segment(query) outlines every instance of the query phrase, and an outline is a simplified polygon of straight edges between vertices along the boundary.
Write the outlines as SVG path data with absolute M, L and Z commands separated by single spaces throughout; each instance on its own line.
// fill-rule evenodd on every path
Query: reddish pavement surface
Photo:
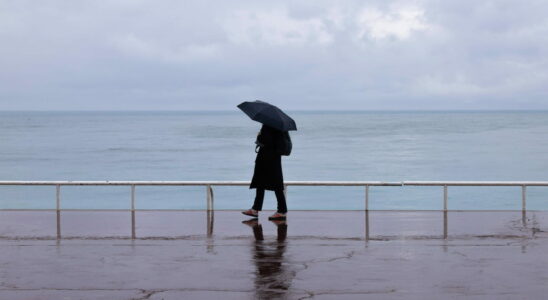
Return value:
M 416 211 L 410 212 L 310 211 L 290 212 L 287 222 L 276 224 L 267 220 L 265 211 L 257 223 L 242 224 L 246 217 L 235 211 L 217 211 L 210 215 L 202 211 L 140 211 L 135 214 L 135 239 L 131 239 L 132 221 L 130 212 L 82 211 L 63 211 L 58 220 L 56 212 L 0 211 L 0 299 L 309 299 L 543 299 L 548 292 L 548 212 L 458 212 Z M 59 223 L 61 239 L 57 239 L 57 219 Z

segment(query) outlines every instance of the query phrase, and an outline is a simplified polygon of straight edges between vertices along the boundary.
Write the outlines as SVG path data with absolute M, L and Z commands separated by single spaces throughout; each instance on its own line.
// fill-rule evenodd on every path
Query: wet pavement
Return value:
M 139 211 L 134 214 L 118 211 L 62 211 L 59 216 L 55 211 L 0 211 L 0 299 L 287 299 L 459 299 L 543 299 L 548 290 L 548 212 L 485 212 L 391 211 L 310 211 L 290 212 L 287 222 L 272 222 L 267 220 L 268 211 L 258 221 L 241 222 L 249 219 L 235 211 L 217 211 L 213 214 L 202 211 Z

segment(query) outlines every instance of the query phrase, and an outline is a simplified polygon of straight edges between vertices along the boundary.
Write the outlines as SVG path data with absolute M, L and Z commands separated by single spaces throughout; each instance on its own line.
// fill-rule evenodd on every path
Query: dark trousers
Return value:
M 286 201 L 284 193 L 282 189 L 279 189 L 274 191 L 277 199 L 277 211 L 280 213 L 286 213 L 287 211 Z M 251 208 L 258 211 L 262 210 L 263 203 L 265 191 L 265 189 L 260 188 L 256 188 L 256 195 L 253 207 Z

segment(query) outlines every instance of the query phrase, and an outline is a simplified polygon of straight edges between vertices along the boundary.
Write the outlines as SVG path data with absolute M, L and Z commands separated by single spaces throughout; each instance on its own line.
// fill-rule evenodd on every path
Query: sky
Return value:
M 46 0 L 42 1 L 0 0 L 0 110 L 233 110 L 239 102 L 262 99 L 289 110 L 483 110 L 515 109 L 548 110 L 548 1 L 525 0 L 521 1 L 492 0 L 356 1 L 296 0 L 292 1 L 126 0 Z

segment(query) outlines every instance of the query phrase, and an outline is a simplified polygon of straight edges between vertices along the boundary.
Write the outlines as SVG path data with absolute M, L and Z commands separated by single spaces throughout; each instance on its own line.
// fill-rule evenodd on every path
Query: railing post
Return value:
M 132 239 L 135 239 L 136 237 L 135 211 L 135 185 L 131 185 L 131 233 Z
M 212 211 L 214 208 L 214 199 L 213 190 L 210 184 L 206 186 L 207 202 L 207 209 L 208 211 Z
M 522 211 L 526 211 L 526 185 L 523 185 L 522 188 Z
M 60 186 L 58 183 L 56 186 L 56 210 L 59 211 L 60 211 Z
M 58 183 L 56 186 L 56 235 L 58 240 L 62 239 L 61 238 L 61 225 L 60 206 L 60 186 Z
M 444 211 L 447 211 L 448 207 L 448 189 L 447 185 L 444 185 Z
M 365 188 L 365 210 L 368 211 L 369 209 L 369 185 L 366 185 Z
M 135 211 L 135 185 L 131 185 L 131 211 Z

